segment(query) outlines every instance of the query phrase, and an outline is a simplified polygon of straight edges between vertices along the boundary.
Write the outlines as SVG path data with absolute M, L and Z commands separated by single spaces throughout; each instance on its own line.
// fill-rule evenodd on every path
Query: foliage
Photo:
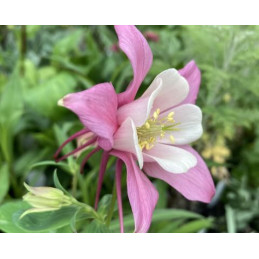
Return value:
M 22 220 L 18 217 L 30 206 L 20 199 L 25 194 L 24 181 L 33 186 L 55 186 L 91 208 L 94 203 L 100 157 L 99 153 L 92 157 L 86 167 L 84 176 L 79 174 L 79 166 L 83 156 L 71 157 L 63 162 L 55 163 L 52 157 L 58 147 L 68 136 L 81 129 L 80 123 L 72 113 L 57 106 L 57 100 L 70 92 L 80 91 L 100 82 L 112 82 L 118 92 L 124 90 L 132 78 L 132 71 L 129 62 L 123 53 L 116 49 L 117 39 L 113 27 L 109 26 L 0 26 L 0 230 L 4 232 L 119 232 L 119 226 L 116 206 L 112 197 L 114 178 L 114 159 L 110 159 L 104 181 L 102 197 L 96 217 L 89 216 L 89 211 L 79 206 L 69 206 L 55 211 L 26 215 Z M 161 181 L 154 181 L 161 195 L 154 215 L 150 232 L 258 232 L 259 205 L 258 201 L 259 189 L 259 130 L 257 126 L 259 122 L 259 75 L 257 70 L 259 63 L 259 26 L 138 26 L 142 32 L 152 31 L 158 35 L 158 41 L 148 40 L 154 55 L 154 63 L 138 94 L 142 93 L 157 74 L 165 69 L 172 67 L 179 69 L 191 59 L 196 61 L 202 72 L 202 85 L 197 102 L 204 112 L 203 122 L 204 132 L 203 138 L 195 143 L 195 148 L 201 152 L 212 172 L 217 185 L 217 193 L 210 206 L 187 201 Z M 125 172 L 122 183 L 125 230 L 132 233 L 134 227 L 130 208 L 126 193 Z M 73 143 L 64 148 L 65 154 L 71 150 Z M 59 179 L 53 174 L 56 167 Z

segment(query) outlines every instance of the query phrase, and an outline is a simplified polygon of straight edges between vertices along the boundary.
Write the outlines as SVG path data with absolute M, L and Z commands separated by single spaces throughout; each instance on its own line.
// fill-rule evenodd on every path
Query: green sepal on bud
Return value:
M 69 206 L 75 203 L 76 201 L 75 199 L 64 194 L 61 190 L 51 187 L 32 187 L 24 183 L 24 185 L 28 191 L 28 193 L 23 196 L 23 200 L 30 204 L 33 208 L 27 210 L 19 217 L 21 218 L 30 213 L 44 212 L 57 210 L 65 206 Z

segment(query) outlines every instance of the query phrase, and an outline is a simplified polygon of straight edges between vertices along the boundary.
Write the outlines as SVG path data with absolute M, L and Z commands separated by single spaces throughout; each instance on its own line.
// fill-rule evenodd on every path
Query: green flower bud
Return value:
M 20 218 L 21 218 L 28 214 L 37 212 L 41 212 L 57 210 L 65 206 L 68 206 L 74 203 L 74 199 L 66 195 L 60 190 L 55 188 L 49 187 L 32 187 L 24 183 L 24 184 L 26 188 L 29 192 L 23 196 L 23 200 L 29 203 L 33 208 L 30 209 L 26 211 L 22 214 Z

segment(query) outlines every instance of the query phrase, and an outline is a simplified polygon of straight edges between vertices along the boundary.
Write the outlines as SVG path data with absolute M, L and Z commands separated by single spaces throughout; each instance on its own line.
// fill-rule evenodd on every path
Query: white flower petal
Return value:
M 197 163 L 197 160 L 195 156 L 189 152 L 179 147 L 171 146 L 163 144 L 156 143 L 154 147 L 152 149 L 143 151 L 144 161 L 147 162 L 157 162 L 162 168 L 168 172 L 178 174 L 187 172 L 190 168 L 194 167 Z
M 158 79 L 154 80 L 153 84 L 152 85 L 152 90 L 149 95 L 148 95 L 143 98 L 142 97 L 128 104 L 124 105 L 118 109 L 117 114 L 117 119 L 119 124 L 123 123 L 129 116 L 133 120 L 135 125 L 138 127 L 142 126 L 148 118 L 150 114 L 151 109 L 152 109 L 155 98 L 157 97 L 161 89 L 162 85 L 162 80 L 158 78 Z
M 185 78 L 181 76 L 177 70 L 172 68 L 164 71 L 159 74 L 154 81 L 159 78 L 162 79 L 162 88 L 155 100 L 153 105 L 154 109 L 160 108 L 161 111 L 165 111 L 181 103 L 187 96 L 189 92 L 189 87 L 188 83 Z M 140 98 L 144 98 L 148 96 L 154 91 L 155 85 L 153 82 L 150 86 Z
M 138 143 L 138 138 L 135 124 L 131 118 L 127 118 L 121 125 L 119 129 L 116 132 L 114 136 L 114 143 L 113 148 L 118 150 L 132 153 L 136 156 L 138 160 L 139 166 L 141 169 L 143 166 L 143 155 Z
M 170 140 L 170 135 L 173 135 L 174 139 L 174 144 L 177 145 L 183 145 L 188 144 L 200 138 L 203 132 L 202 123 L 202 113 L 199 107 L 195 105 L 191 104 L 186 104 L 174 108 L 164 113 L 160 114 L 161 117 L 166 117 L 168 113 L 172 112 L 173 110 L 174 114 L 174 117 L 173 117 L 176 123 L 181 123 L 175 127 L 179 130 L 166 133 L 165 137 L 162 139 L 157 140 L 161 143 L 163 143 L 172 144 Z

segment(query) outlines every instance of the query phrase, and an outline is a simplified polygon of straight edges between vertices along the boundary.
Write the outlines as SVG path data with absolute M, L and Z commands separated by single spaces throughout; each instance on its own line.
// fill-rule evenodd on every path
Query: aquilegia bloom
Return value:
M 60 147 L 55 156 L 57 161 L 61 160 L 90 145 L 96 144 L 95 149 L 90 152 L 84 160 L 81 166 L 82 170 L 88 158 L 100 149 L 104 150 L 102 158 L 97 189 L 96 206 L 98 202 L 103 178 L 109 155 L 117 156 L 116 171 L 116 183 L 121 230 L 123 233 L 123 223 L 120 185 L 122 164 L 126 164 L 127 174 L 127 190 L 135 221 L 135 232 L 147 232 L 150 226 L 152 215 L 158 199 L 157 191 L 146 175 L 164 180 L 188 199 L 209 202 L 214 194 L 215 188 L 208 168 L 197 152 L 188 145 L 199 138 L 202 134 L 202 117 L 201 110 L 195 105 L 200 83 L 200 72 L 194 61 L 189 62 L 182 70 L 169 69 L 159 74 L 145 92 L 139 99 L 134 100 L 136 94 L 152 63 L 152 53 L 148 44 L 142 34 L 133 26 L 114 26 L 119 39 L 119 45 L 131 62 L 134 74 L 133 79 L 124 93 L 116 94 L 112 83 L 102 83 L 94 86 L 90 89 L 81 92 L 69 94 L 59 101 L 59 105 L 64 106 L 77 114 L 85 128 L 71 137 Z M 84 144 L 68 154 L 58 159 L 57 157 L 60 151 L 67 142 L 86 134 L 88 141 Z

